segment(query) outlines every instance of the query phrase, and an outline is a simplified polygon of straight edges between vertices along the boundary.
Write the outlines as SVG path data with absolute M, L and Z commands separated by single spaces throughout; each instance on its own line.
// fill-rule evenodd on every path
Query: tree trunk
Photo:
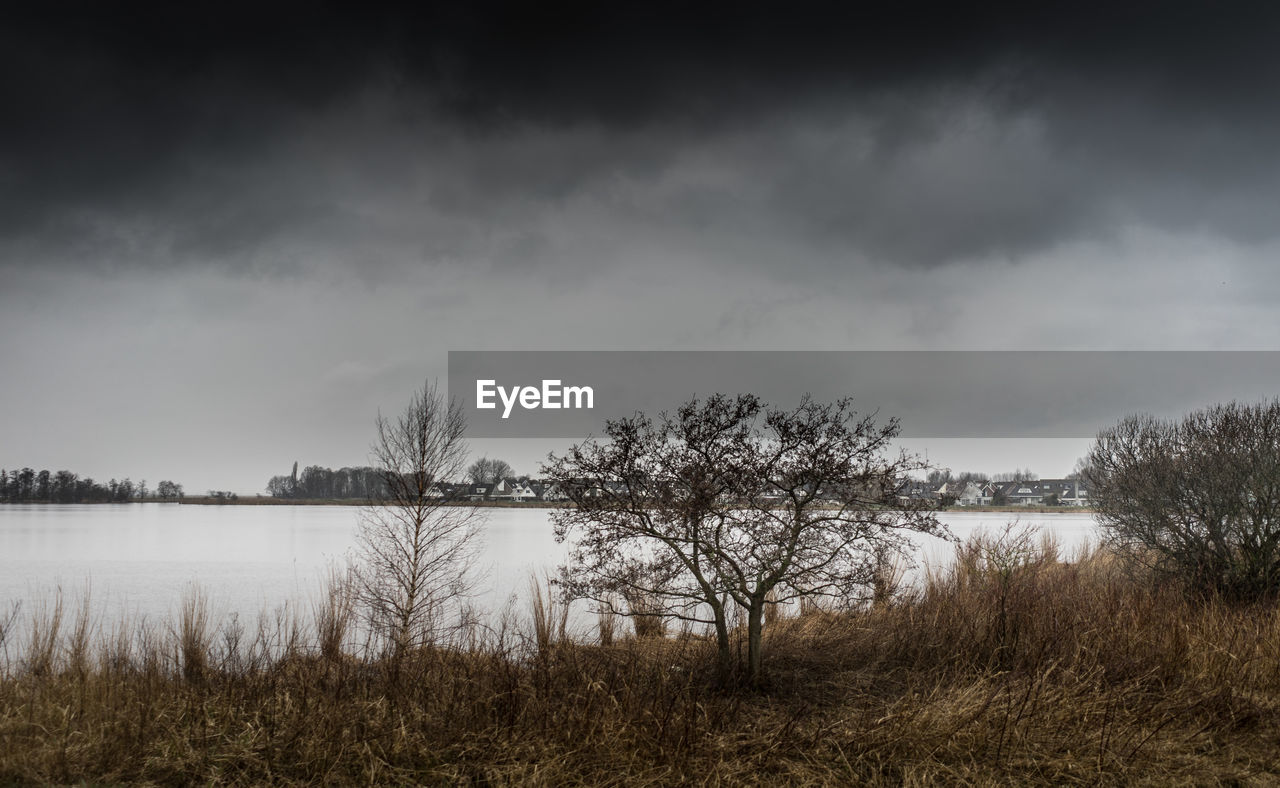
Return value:
M 717 650 L 717 671 L 719 683 L 723 686 L 727 686 L 731 680 L 733 671 L 732 656 L 729 635 L 725 622 L 721 619 L 716 622 Z
M 761 678 L 763 615 L 765 604 L 764 596 L 757 598 L 752 598 L 748 614 L 748 675 L 752 687 L 759 686 Z
M 723 687 L 728 687 L 733 672 L 732 653 L 725 608 L 724 604 L 712 604 L 717 645 L 717 681 Z

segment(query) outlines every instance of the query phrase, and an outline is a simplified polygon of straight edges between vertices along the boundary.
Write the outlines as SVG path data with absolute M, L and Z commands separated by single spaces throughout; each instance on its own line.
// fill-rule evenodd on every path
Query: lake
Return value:
M 235 612 L 246 622 L 286 604 L 308 616 L 328 563 L 342 561 L 352 546 L 360 508 L 343 506 L 206 506 L 152 503 L 115 505 L 0 505 L 0 617 L 18 600 L 28 613 L 59 590 L 71 610 L 89 586 L 94 609 L 104 624 L 124 619 L 172 622 L 185 590 L 194 582 L 209 595 L 216 620 Z M 491 508 L 485 532 L 485 577 L 478 603 L 490 613 L 502 607 L 513 593 L 525 597 L 531 573 L 551 570 L 564 559 L 565 547 L 555 543 L 546 508 Z M 946 512 L 941 518 L 961 539 L 980 529 L 997 530 L 1013 519 L 1054 532 L 1066 548 L 1082 545 L 1094 536 L 1094 521 L 1087 513 Z M 920 558 L 935 564 L 946 560 L 950 547 L 938 539 L 921 539 Z

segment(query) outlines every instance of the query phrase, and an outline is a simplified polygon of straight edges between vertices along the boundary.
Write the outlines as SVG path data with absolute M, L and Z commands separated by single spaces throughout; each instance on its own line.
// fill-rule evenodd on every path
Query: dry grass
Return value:
M 667 619 L 660 613 L 662 606 L 659 601 L 641 592 L 636 591 L 628 595 L 626 599 L 629 616 L 635 636 L 639 638 L 660 638 L 665 637 L 667 630 Z
M 548 577 L 540 581 L 536 575 L 531 575 L 529 581 L 530 603 L 535 644 L 539 654 L 544 654 L 553 646 L 567 640 L 567 628 L 569 616 L 569 606 L 556 601 L 554 589 Z
M 1123 574 L 1105 554 L 1091 553 L 1063 561 L 1054 545 L 1012 533 L 970 540 L 951 567 L 880 604 L 842 613 L 818 610 L 776 620 L 767 638 L 768 687 L 756 693 L 713 690 L 711 647 L 702 637 L 613 638 L 613 646 L 585 645 L 558 638 L 559 611 L 541 604 L 549 647 L 531 655 L 538 632 L 473 632 L 465 642 L 414 652 L 392 672 L 379 660 L 333 649 L 334 635 L 307 638 L 284 613 L 252 636 L 201 617 L 201 605 L 191 601 L 169 639 L 143 626 L 103 633 L 85 658 L 77 624 L 64 634 L 49 609 L 38 626 L 39 656 L 0 669 L 0 783 L 307 784 L 486 782 L 573 785 L 669 783 L 967 785 L 1273 785 L 1280 776 L 1280 612 L 1269 606 L 1240 607 L 1193 601 Z
M 620 615 L 616 611 L 616 607 L 614 599 L 608 599 L 603 603 L 598 605 L 596 609 L 598 638 L 601 646 L 608 647 L 613 645 L 619 626 Z
M 313 614 L 318 652 L 325 660 L 336 661 L 340 659 L 348 642 L 356 618 L 355 599 L 349 579 L 344 572 L 335 565 L 331 565 L 319 600 L 313 607 Z

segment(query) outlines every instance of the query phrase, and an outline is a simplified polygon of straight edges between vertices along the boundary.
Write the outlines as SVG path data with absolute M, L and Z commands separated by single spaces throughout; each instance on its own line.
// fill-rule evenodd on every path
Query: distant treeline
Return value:
M 128 478 L 121 480 L 112 479 L 105 483 L 64 470 L 54 472 L 26 467 L 19 470 L 6 471 L 0 468 L 0 503 L 106 503 L 135 501 L 149 498 L 172 499 L 182 498 L 184 494 L 182 485 L 168 480 L 161 481 L 154 490 L 149 489 L 145 480 L 136 483 Z
M 295 461 L 291 475 L 273 476 L 267 484 L 267 492 L 273 497 L 291 499 L 365 499 L 381 496 L 385 489 L 383 473 L 374 467 L 345 467 L 335 470 L 315 465 L 304 468 L 300 473 Z

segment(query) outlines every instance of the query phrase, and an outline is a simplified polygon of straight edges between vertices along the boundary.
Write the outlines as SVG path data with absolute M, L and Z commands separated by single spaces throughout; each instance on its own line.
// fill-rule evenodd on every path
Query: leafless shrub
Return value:
M 1218 595 L 1246 602 L 1280 595 L 1280 487 L 1275 481 L 1280 475 L 1280 398 L 1252 405 L 1231 403 L 1198 410 L 1176 421 L 1136 415 L 1100 432 L 1085 462 L 1084 478 L 1091 484 L 1091 498 L 1109 546 L 1132 564 L 1166 578 L 1174 578 L 1194 594 Z
M 432 382 L 414 395 L 404 413 L 394 421 L 379 415 L 372 459 L 384 475 L 384 489 L 362 514 L 352 566 L 353 589 L 371 631 L 380 635 L 393 654 L 402 654 L 411 648 L 437 642 L 461 624 L 461 609 L 475 584 L 475 563 L 479 552 L 484 509 L 449 505 L 438 492 L 437 484 L 461 476 L 467 459 L 462 408 L 454 401 L 447 404 Z

